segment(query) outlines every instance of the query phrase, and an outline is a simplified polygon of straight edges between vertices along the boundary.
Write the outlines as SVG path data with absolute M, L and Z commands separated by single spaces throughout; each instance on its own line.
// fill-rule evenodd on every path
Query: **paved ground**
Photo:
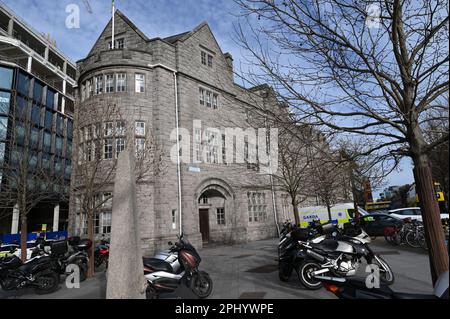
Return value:
M 214 284 L 214 288 L 211 298 L 217 299 L 274 298 L 289 299 L 334 298 L 331 294 L 323 289 L 316 291 L 305 290 L 299 283 L 294 273 L 289 282 L 285 283 L 279 281 L 278 277 L 276 257 L 277 239 L 254 242 L 245 245 L 225 246 L 210 246 L 201 250 L 200 254 L 203 260 L 200 268 L 210 273 Z M 384 239 L 378 239 L 371 244 L 374 250 L 382 255 L 392 268 L 396 277 L 396 281 L 392 288 L 397 291 L 407 292 L 428 293 L 432 292 L 428 255 L 420 249 L 411 249 L 407 247 L 394 247 L 384 242 Z M 40 298 L 63 299 L 67 298 L 76 299 L 98 299 L 105 298 L 105 273 L 98 273 L 95 278 L 90 279 L 83 283 L 80 289 L 67 289 L 63 284 L 61 289 L 52 294 L 44 296 L 38 296 L 27 290 L 16 292 L 0 292 L 0 298 Z M 175 294 L 163 296 L 165 298 L 195 298 L 187 289 L 181 287 Z M 365 266 L 360 268 L 363 275 Z

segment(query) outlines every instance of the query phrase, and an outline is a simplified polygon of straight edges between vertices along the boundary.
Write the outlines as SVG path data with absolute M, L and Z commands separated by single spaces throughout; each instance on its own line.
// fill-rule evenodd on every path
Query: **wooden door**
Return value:
M 210 231 L 209 226 L 209 209 L 200 209 L 199 212 L 200 227 L 200 231 L 202 235 L 202 238 L 203 242 L 207 243 L 209 240 Z

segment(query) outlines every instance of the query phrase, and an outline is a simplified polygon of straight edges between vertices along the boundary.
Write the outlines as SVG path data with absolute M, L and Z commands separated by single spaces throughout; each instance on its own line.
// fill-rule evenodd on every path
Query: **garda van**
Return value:
M 329 218 L 328 211 L 326 206 L 315 206 L 311 207 L 299 207 L 300 227 L 304 228 L 308 227 L 311 222 L 319 220 L 323 223 L 329 222 Z M 343 203 L 331 206 L 331 216 L 333 224 L 342 225 L 348 223 L 351 219 L 355 218 L 355 211 L 353 203 Z M 358 206 L 358 212 L 363 216 L 369 214 L 363 209 Z

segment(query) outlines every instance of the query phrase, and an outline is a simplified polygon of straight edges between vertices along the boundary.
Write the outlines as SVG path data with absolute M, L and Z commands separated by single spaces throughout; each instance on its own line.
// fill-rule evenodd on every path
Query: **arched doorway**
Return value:
M 198 192 L 196 192 L 196 202 L 199 214 L 199 227 L 203 243 L 205 244 L 211 241 L 216 241 L 220 240 L 219 235 L 228 230 L 231 225 L 231 217 L 234 213 L 234 200 L 235 196 L 232 192 L 231 188 L 228 184 L 221 180 L 214 179 L 210 179 L 205 181 L 197 188 Z

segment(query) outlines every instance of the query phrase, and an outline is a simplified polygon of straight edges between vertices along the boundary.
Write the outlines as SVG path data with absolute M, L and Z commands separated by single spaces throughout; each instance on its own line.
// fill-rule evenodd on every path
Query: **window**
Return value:
M 35 128 L 31 128 L 30 141 L 30 143 L 31 147 L 37 149 L 39 146 L 39 136 L 40 138 L 39 130 Z
M 122 136 L 126 134 L 126 122 L 124 121 L 117 121 L 116 124 L 116 136 Z
M 266 220 L 266 198 L 265 193 L 249 192 L 247 194 L 248 200 L 248 204 L 249 222 L 262 222 Z
M 212 93 L 208 91 L 206 93 L 206 105 L 207 107 L 211 107 L 211 103 L 212 103 L 211 99 Z
M 0 117 L 0 142 L 1 140 L 5 141 L 7 138 L 8 119 L 7 117 L 6 117 Z
M 117 86 L 116 91 L 119 92 L 126 92 L 126 73 L 118 73 L 117 75 L 116 82 Z
M 27 96 L 29 95 L 29 91 L 30 79 L 25 73 L 21 72 L 20 72 L 18 77 L 17 90 L 17 91 L 23 95 Z
M 114 194 L 110 193 L 104 193 L 103 196 L 103 207 L 108 208 L 112 208 L 112 195 Z
M 112 122 L 105 122 L 104 125 L 104 135 L 105 137 L 109 137 L 113 135 L 113 129 L 114 123 Z
M 117 138 L 116 141 L 116 157 L 118 157 L 121 152 L 125 150 L 125 139 L 123 138 Z
M 220 225 L 225 225 L 225 209 L 223 208 L 217 208 L 217 224 Z
M 52 144 L 52 137 L 50 133 L 46 132 L 44 132 L 43 139 L 43 148 L 45 152 L 49 153 L 51 152 Z
M 194 152 L 195 160 L 197 163 L 202 161 L 202 137 L 202 133 L 200 129 L 196 128 L 194 132 Z
M 46 104 L 47 108 L 52 109 L 56 108 L 55 107 L 55 98 L 56 92 L 50 89 L 47 89 Z
M 88 80 L 86 81 L 87 85 L 87 94 L 86 98 L 88 98 L 92 96 L 93 96 L 93 89 L 92 80 Z
M 40 115 L 41 109 L 38 105 L 34 104 L 33 104 L 32 108 L 31 117 L 31 121 L 34 125 L 39 126 L 40 126 Z
M 105 89 L 106 93 L 113 93 L 114 91 L 114 75 L 112 74 L 107 74 L 106 77 L 106 87 Z
M 64 118 L 60 115 L 59 114 L 56 118 L 56 133 L 59 135 L 63 135 L 64 131 Z
M 203 65 L 207 65 L 207 56 L 206 52 L 202 51 L 201 52 L 201 62 Z
M 104 142 L 104 159 L 108 160 L 113 158 L 113 139 L 105 139 Z
M 205 105 L 205 90 L 203 88 L 199 88 L 199 97 L 200 105 Z
M 43 154 L 42 157 L 42 168 L 45 170 L 50 170 L 51 166 L 51 156 L 48 154 Z
M 0 88 L 4 89 L 9 90 L 12 88 L 13 70 L 13 69 L 8 68 L 0 67 Z
M 141 121 L 136 121 L 135 124 L 135 132 L 136 136 L 141 136 L 141 137 L 146 135 L 145 122 Z
M 135 147 L 136 152 L 136 156 L 139 157 L 143 155 L 145 151 L 145 144 L 146 146 L 145 139 L 143 138 L 137 138 L 136 141 L 136 149 Z
M 25 141 L 25 128 L 23 124 L 24 123 L 17 123 L 15 129 L 15 137 L 16 141 L 15 142 L 20 145 L 24 145 Z
M 86 85 L 84 82 L 81 87 L 81 101 L 84 101 L 86 98 Z
M 42 93 L 43 89 L 43 86 L 39 81 L 35 80 L 33 92 L 33 99 L 38 103 L 42 103 L 42 99 L 43 95 Z
M 97 212 L 94 216 L 93 220 L 94 226 L 94 234 L 99 234 L 100 232 L 100 222 L 99 215 Z
M 176 228 L 176 222 L 177 216 L 176 218 L 177 212 L 176 208 L 175 210 L 174 208 L 172 211 L 172 229 L 175 230 Z
M 219 148 L 218 145 L 218 138 L 216 133 L 208 131 L 205 132 L 206 142 L 206 162 L 209 163 L 213 163 L 217 164 L 218 162 L 218 152 Z
M 125 43 L 124 38 L 121 38 L 114 41 L 114 49 L 124 49 L 125 45 Z M 108 48 L 111 49 L 112 49 L 112 41 L 110 41 L 109 44 Z
M 53 127 L 53 113 L 51 111 L 47 110 L 46 109 L 45 114 L 44 125 L 47 130 L 52 131 Z
M 3 164 L 4 159 L 5 151 L 6 148 L 5 143 L 0 143 L 0 165 Z M 1 178 L 1 170 L 0 172 L 0 186 L 2 181 Z M 1 131 L 1 126 L 0 129 Z
M 0 114 L 9 115 L 10 106 L 10 102 L 11 94 L 6 92 L 1 92 L 0 90 Z
M 60 137 L 56 137 L 55 144 L 55 151 L 57 155 L 62 156 L 63 146 L 63 139 Z
M 227 163 L 226 154 L 226 135 L 224 134 L 222 134 L 222 161 L 225 165 Z
M 217 94 L 213 94 L 213 108 L 216 109 L 218 108 L 218 96 Z
M 143 74 L 136 74 L 135 77 L 135 92 L 138 93 L 144 93 L 145 91 L 145 75 Z
M 103 75 L 100 75 L 95 77 L 95 94 L 102 94 L 103 92 Z
M 28 107 L 27 101 L 22 97 L 21 96 L 17 96 L 16 101 L 17 99 L 17 103 L 15 108 L 15 112 L 16 116 L 20 119 L 24 119 L 27 117 Z
M 208 67 L 212 68 L 213 66 L 213 57 L 210 55 L 208 55 Z
M 110 212 L 103 212 L 102 215 L 102 233 L 105 234 L 109 234 L 111 233 L 112 217 L 112 213 Z

